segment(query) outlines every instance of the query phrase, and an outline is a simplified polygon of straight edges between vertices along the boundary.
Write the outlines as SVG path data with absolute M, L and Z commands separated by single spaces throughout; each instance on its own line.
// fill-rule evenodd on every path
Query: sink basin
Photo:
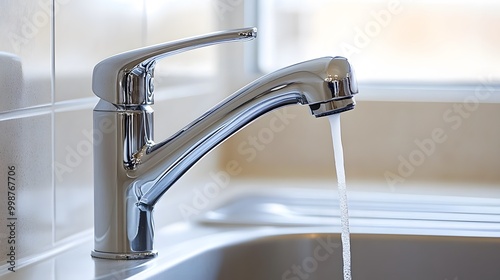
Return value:
M 334 191 L 286 189 L 274 190 L 270 187 L 260 192 L 243 190 L 239 187 L 238 192 L 224 197 L 213 209 L 209 209 L 192 221 L 180 221 L 158 229 L 155 234 L 155 247 L 159 254 L 157 258 L 144 260 L 118 261 L 90 258 L 90 252 L 93 244 L 90 232 L 87 239 L 75 239 L 59 251 L 22 267 L 14 273 L 0 274 L 0 279 L 39 279 L 41 275 L 47 275 L 46 279 L 125 279 L 248 280 L 295 280 L 342 279 L 342 252 L 337 202 Z M 351 232 L 352 276 L 354 280 L 402 280 L 439 280 L 500 279 L 500 200 L 493 198 L 452 197 L 351 192 L 349 204 Z
M 135 279 L 250 280 L 260 279 L 303 280 L 343 279 L 342 254 L 339 220 L 335 194 L 329 191 L 302 192 L 281 190 L 275 195 L 269 192 L 258 194 L 253 191 L 240 196 L 234 196 L 198 219 L 197 227 L 217 228 L 227 230 L 199 240 L 193 240 L 182 249 L 191 253 L 178 262 L 165 265 L 169 260 L 168 256 L 160 256 L 150 270 L 140 273 Z M 352 277 L 357 280 L 413 280 L 431 280 L 500 279 L 500 237 L 500 212 L 498 199 L 482 199 L 386 194 L 377 195 L 373 193 L 359 194 L 351 193 L 350 206 Z M 170 251 L 170 255 L 181 256 Z
M 291 280 L 307 279 L 311 280 L 342 279 L 342 251 L 339 234 L 326 232 L 318 233 L 290 233 L 269 235 L 270 232 L 254 235 L 250 229 L 250 238 L 237 241 L 225 239 L 229 244 L 216 246 L 203 252 L 196 254 L 173 266 L 154 269 L 148 273 L 136 276 L 140 278 L 157 279 L 224 280 L 286 279 Z M 500 238 L 486 238 L 375 234 L 353 234 L 351 238 L 352 260 L 352 279 L 387 280 L 413 280 L 425 280 L 500 279 L 500 267 L 498 263 L 500 256 Z

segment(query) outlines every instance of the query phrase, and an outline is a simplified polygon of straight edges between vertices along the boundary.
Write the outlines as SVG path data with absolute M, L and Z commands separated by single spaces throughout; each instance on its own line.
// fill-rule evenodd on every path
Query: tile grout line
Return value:
M 51 174 L 52 196 L 52 246 L 55 246 L 56 242 L 56 195 L 55 170 L 55 147 L 56 149 L 55 140 L 55 111 L 53 110 L 55 103 L 55 64 L 56 48 L 55 44 L 56 30 L 55 26 L 56 22 L 55 14 L 56 14 L 55 0 L 52 0 L 52 7 L 51 14 L 52 12 L 51 23 L 51 106 L 51 138 L 52 150 L 51 154 L 52 158 L 51 160 L 52 170 Z M 55 263 L 54 265 L 54 271 L 55 269 Z
M 97 103 L 97 99 L 93 97 L 86 98 L 82 98 L 65 101 L 54 102 L 46 104 L 25 108 L 18 109 L 8 112 L 0 113 L 0 121 L 10 120 L 42 115 L 49 114 L 52 112 L 62 112 L 71 111 L 77 109 L 82 109 L 91 108 Z
M 100 98 L 94 96 L 84 97 L 72 99 L 61 101 L 53 101 L 49 103 L 26 108 L 22 108 L 0 113 L 0 121 L 18 119 L 26 117 L 38 116 L 46 114 L 71 111 L 85 109 L 91 109 L 96 105 Z M 195 86 L 191 85 L 189 86 L 183 86 L 170 89 L 178 90 L 178 93 L 160 94 L 154 98 L 158 102 L 169 100 L 172 100 L 207 94 L 191 90 Z M 54 85 L 56 79 L 54 75 Z M 198 86 L 202 85 L 195 85 Z M 55 95 L 55 88 L 54 93 Z

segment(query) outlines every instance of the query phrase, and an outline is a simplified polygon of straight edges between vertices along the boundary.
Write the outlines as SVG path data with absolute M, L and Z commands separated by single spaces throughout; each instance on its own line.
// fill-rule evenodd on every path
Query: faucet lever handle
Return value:
M 95 94 L 100 98 L 116 105 L 146 105 L 154 103 L 153 96 L 153 84 L 154 68 L 156 60 L 186 51 L 215 44 L 234 41 L 250 40 L 256 37 L 257 29 L 255 27 L 222 31 L 204 35 L 150 46 L 129 51 L 109 57 L 98 63 L 93 70 L 92 88 Z

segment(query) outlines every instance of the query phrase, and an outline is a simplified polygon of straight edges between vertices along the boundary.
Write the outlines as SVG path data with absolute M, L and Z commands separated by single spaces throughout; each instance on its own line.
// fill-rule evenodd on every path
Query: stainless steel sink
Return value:
M 173 266 L 154 269 L 148 273 L 136 276 L 151 279 L 230 280 L 282 279 L 293 280 L 305 279 L 312 280 L 342 279 L 342 251 L 339 234 L 329 233 L 291 233 L 271 235 L 267 231 L 260 237 L 250 231 L 250 238 L 237 241 L 227 240 L 229 244 L 216 246 L 203 252 L 196 254 Z M 351 243 L 352 255 L 352 279 L 385 280 L 413 280 L 431 280 L 500 279 L 500 238 L 490 238 L 428 236 L 377 234 L 353 234 Z
M 261 192 L 240 190 L 223 198 L 213 209 L 208 210 L 191 222 L 181 221 L 158 229 L 156 234 L 158 257 L 146 260 L 120 261 L 90 258 L 89 253 L 92 247 L 91 239 L 68 248 L 47 258 L 19 268 L 15 273 L 0 275 L 0 279 L 38 279 L 49 271 L 54 275 L 51 279 L 113 279 L 236 280 L 320 280 L 342 279 L 342 252 L 337 200 L 334 191 L 283 189 L 267 188 Z M 470 280 L 500 280 L 500 200 L 492 198 L 448 197 L 391 194 L 363 193 L 350 192 L 349 203 L 351 231 L 352 275 L 354 280 Z
M 336 192 L 329 191 L 282 191 L 258 193 L 253 190 L 249 193 L 234 195 L 200 217 L 192 226 L 195 231 L 214 230 L 178 245 L 178 252 L 170 245 L 158 250 L 165 253 L 147 264 L 148 268 L 131 279 L 250 280 L 314 280 L 343 279 L 342 252 Z M 352 276 L 354 280 L 437 280 L 500 279 L 500 200 L 489 199 L 365 193 L 350 193 Z M 169 240 L 165 236 L 157 240 Z

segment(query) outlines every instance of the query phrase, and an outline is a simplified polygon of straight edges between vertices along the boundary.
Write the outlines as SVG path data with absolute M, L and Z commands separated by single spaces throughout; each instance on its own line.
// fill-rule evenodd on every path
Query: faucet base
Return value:
M 114 253 L 102 252 L 93 250 L 90 255 L 95 258 L 105 259 L 122 260 L 136 260 L 153 258 L 157 256 L 159 254 L 155 251 L 148 252 L 126 253 Z

